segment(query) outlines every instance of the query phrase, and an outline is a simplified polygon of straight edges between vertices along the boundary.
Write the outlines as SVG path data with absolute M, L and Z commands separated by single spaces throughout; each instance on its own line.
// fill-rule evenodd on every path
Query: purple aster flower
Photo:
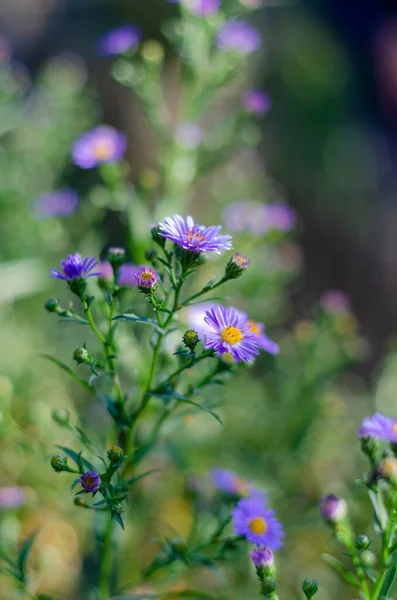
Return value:
M 123 25 L 113 29 L 103 36 L 99 41 L 97 48 L 98 55 L 104 57 L 122 54 L 137 47 L 140 43 L 142 39 L 142 31 L 136 26 L 131 24 L 129 25 Z
M 127 263 L 120 266 L 118 273 L 118 283 L 120 286 L 131 287 L 137 287 L 137 277 L 136 277 L 139 267 L 133 264 Z
M 296 220 L 296 216 L 294 212 L 288 205 L 280 203 L 274 204 L 266 204 L 253 201 L 240 201 L 231 204 L 225 208 L 223 216 L 225 224 L 229 230 L 241 232 L 246 231 L 258 236 L 266 234 L 273 229 L 283 232 L 287 232 L 293 228 Z
M 21 506 L 25 503 L 25 495 L 22 489 L 18 486 L 14 486 L 10 487 L 0 487 L 0 509 L 5 508 L 17 508 Z
M 371 417 L 367 417 L 363 419 L 360 430 L 358 434 L 360 438 L 370 437 L 374 437 L 384 441 L 388 441 L 394 444 L 397 443 L 397 421 L 389 417 L 386 417 L 380 413 L 376 413 Z
M 183 0 L 182 2 L 193 14 L 197 16 L 204 17 L 211 16 L 215 14 L 219 11 L 221 4 L 221 0 Z
M 247 322 L 250 328 L 249 330 L 255 334 L 256 338 L 256 342 L 259 347 L 269 353 L 274 355 L 279 353 L 279 345 L 270 339 L 265 333 L 265 328 L 263 323 L 258 322 L 248 318 Z
M 246 316 L 233 307 L 224 308 L 222 305 L 217 305 L 207 311 L 204 319 L 211 329 L 206 334 L 206 339 L 205 348 L 213 348 L 219 355 L 230 354 L 233 359 L 238 362 L 242 361 L 250 363 L 259 352 L 258 349 L 257 335 L 251 330 Z
M 260 569 L 273 566 L 274 562 L 274 556 L 272 550 L 268 546 L 264 546 L 251 551 L 250 550 L 250 555 L 253 562 L 256 568 Z
M 100 475 L 94 471 L 90 471 L 83 474 L 79 479 L 80 484 L 86 492 L 95 493 L 99 489 L 101 484 L 101 480 Z
M 180 215 L 176 215 L 170 218 L 168 216 L 163 223 L 159 223 L 159 235 L 165 237 L 184 249 L 195 253 L 214 252 L 219 254 L 223 250 L 229 250 L 232 248 L 231 243 L 231 236 L 227 235 L 217 235 L 221 229 L 221 226 L 215 226 L 207 227 L 195 223 L 192 217 L 188 216 L 185 221 Z
M 52 268 L 50 277 L 70 281 L 81 278 L 96 276 L 100 276 L 100 271 L 94 272 L 90 272 L 99 264 L 96 257 L 87 257 L 82 260 L 81 254 L 77 253 L 73 255 L 68 255 L 67 259 L 60 261 L 62 269 L 62 273 Z
M 212 480 L 214 484 L 218 489 L 227 494 L 233 496 L 249 496 L 257 492 L 251 482 L 244 478 L 238 476 L 231 470 L 219 468 L 214 468 L 211 473 Z
M 351 307 L 349 299 L 345 293 L 339 290 L 329 290 L 323 294 L 320 301 L 322 306 L 324 310 L 330 314 L 335 316 L 342 315 L 349 313 L 351 309 Z
M 242 104 L 244 108 L 248 111 L 252 113 L 259 114 L 264 114 L 268 112 L 271 106 L 271 102 L 269 96 L 264 92 L 260 90 L 247 90 L 243 95 L 242 100 Z
M 319 504 L 319 510 L 320 514 L 327 522 L 332 523 L 336 523 L 344 519 L 347 513 L 347 507 L 345 501 L 341 499 L 334 495 L 327 495 L 322 498 Z
M 231 262 L 241 269 L 246 270 L 251 263 L 251 261 L 246 257 L 240 253 L 235 253 L 231 259 Z
M 216 44 L 221 50 L 238 52 L 244 54 L 249 54 L 259 49 L 261 45 L 261 36 L 257 30 L 245 21 L 241 20 L 228 20 L 218 32 L 216 40 Z
M 99 263 L 99 280 L 105 282 L 113 281 L 114 277 L 114 274 L 112 265 L 107 261 L 103 261 Z
M 275 516 L 274 510 L 267 508 L 265 500 L 262 496 L 256 495 L 250 498 L 245 498 L 240 500 L 232 511 L 232 518 L 235 532 L 239 536 L 243 536 L 249 541 L 257 545 L 266 545 L 272 550 L 278 550 L 282 545 L 282 540 L 284 536 L 282 525 Z
M 36 215 L 40 218 L 44 218 L 67 215 L 71 214 L 76 208 L 78 204 L 78 196 L 76 192 L 70 189 L 63 189 L 38 197 L 35 202 L 35 209 Z
M 268 229 L 272 231 L 272 229 L 284 232 L 290 231 L 294 226 L 296 221 L 296 217 L 295 213 L 288 205 L 281 203 L 277 203 L 273 204 L 267 204 L 263 206 L 265 207 L 264 212 L 265 220 L 267 221 Z
M 76 165 L 84 169 L 90 169 L 104 163 L 110 163 L 120 161 L 126 149 L 127 143 L 126 136 L 109 126 L 102 125 L 96 127 L 84 134 L 76 140 L 71 149 L 72 158 Z
M 201 144 L 202 140 L 202 130 L 200 126 L 194 123 L 182 123 L 178 128 L 175 135 L 175 139 L 177 143 L 180 147 L 188 150 L 192 150 L 197 148 Z
M 145 265 L 141 265 L 137 270 L 135 275 L 136 279 L 136 283 L 138 287 L 143 288 L 146 290 L 150 290 L 154 288 L 157 284 L 159 280 L 159 276 L 153 267 L 149 267 Z

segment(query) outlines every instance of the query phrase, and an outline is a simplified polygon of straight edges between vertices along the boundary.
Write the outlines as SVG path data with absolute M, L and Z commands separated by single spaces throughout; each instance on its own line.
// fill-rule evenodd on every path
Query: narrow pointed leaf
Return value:
M 95 390 L 92 385 L 83 379 L 82 379 L 67 365 L 61 361 L 52 356 L 48 354 L 41 354 L 42 357 L 45 358 L 51 362 L 56 365 L 69 375 L 69 376 L 86 389 L 95 394 Z
M 33 547 L 35 541 L 39 531 L 35 531 L 26 539 L 22 546 L 18 557 L 17 564 L 20 574 L 22 583 L 26 581 L 26 573 L 27 561 L 30 553 Z
M 161 333 L 164 333 L 164 331 L 159 325 L 157 320 L 147 318 L 143 316 L 132 313 L 127 313 L 116 316 L 112 320 L 122 320 L 135 322 L 152 326 Z

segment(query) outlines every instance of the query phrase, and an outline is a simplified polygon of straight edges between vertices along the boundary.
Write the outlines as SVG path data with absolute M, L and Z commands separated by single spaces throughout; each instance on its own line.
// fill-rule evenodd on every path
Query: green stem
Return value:
M 112 543 L 113 521 L 111 514 L 110 513 L 104 534 L 99 577 L 99 591 L 102 600 L 107 600 L 110 595 L 110 578 L 112 571 Z
M 190 359 L 171 374 L 168 378 L 163 381 L 153 390 L 147 394 L 154 393 L 159 393 L 166 384 L 169 383 L 182 372 L 187 369 L 191 367 L 204 359 L 213 355 L 215 350 L 210 349 L 205 351 L 197 357 L 194 357 Z
M 388 573 L 387 567 L 387 563 L 389 556 L 390 546 L 393 540 L 394 531 L 395 527 L 395 514 L 390 514 L 388 524 L 386 529 L 383 533 L 382 545 L 381 560 L 381 573 L 372 591 L 371 600 L 378 600 L 381 591 L 386 577 Z
M 209 292 L 211 292 L 227 281 L 229 280 L 224 277 L 219 281 L 210 287 L 212 288 L 202 290 L 191 296 L 185 300 L 181 303 L 181 307 L 183 307 L 188 306 L 190 302 L 196 299 Z

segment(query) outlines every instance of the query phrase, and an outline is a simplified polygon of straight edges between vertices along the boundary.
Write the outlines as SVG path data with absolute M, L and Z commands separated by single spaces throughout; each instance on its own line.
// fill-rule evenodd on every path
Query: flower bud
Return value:
M 87 363 L 91 363 L 94 361 L 93 360 L 87 349 L 83 346 L 83 347 L 78 348 L 74 351 L 73 355 L 73 359 L 77 362 L 77 364 Z
M 388 481 L 395 483 L 397 482 L 397 458 L 393 456 L 387 456 L 381 460 L 377 468 L 377 472 L 378 476 Z
M 356 548 L 360 551 L 366 550 L 370 548 L 371 546 L 371 542 L 368 536 L 366 535 L 358 535 L 356 539 L 355 544 Z
M 151 229 L 151 235 L 154 242 L 158 244 L 161 248 L 165 247 L 166 238 L 160 235 L 159 233 L 160 229 L 158 225 L 154 225 Z
M 119 515 L 124 512 L 124 509 L 121 503 L 114 503 L 112 507 L 112 512 Z
M 341 499 L 334 495 L 328 495 L 323 497 L 319 504 L 319 510 L 320 514 L 328 523 L 333 524 L 338 523 L 346 517 L 347 513 L 347 506 L 345 501 Z
M 45 304 L 45 308 L 48 312 L 53 313 L 58 313 L 63 310 L 62 309 L 57 299 L 53 298 L 49 298 Z
M 198 335 L 196 331 L 192 329 L 186 331 L 182 338 L 184 345 L 192 351 L 190 352 L 194 352 L 196 347 L 200 340 Z
M 85 300 L 86 298 L 87 280 L 83 277 L 79 277 L 67 281 L 67 283 L 72 293 L 73 293 L 78 296 L 81 300 Z
M 68 470 L 67 459 L 67 457 L 63 455 L 54 455 L 51 459 L 51 465 L 55 472 L 60 472 Z
M 377 451 L 378 451 L 379 445 L 377 438 L 369 436 L 367 437 L 363 437 L 361 440 L 361 449 L 364 454 L 366 454 L 371 461 L 372 462 L 375 460 Z
M 276 590 L 277 586 L 277 580 L 272 577 L 264 577 L 262 580 L 261 590 L 264 595 L 271 594 Z
M 113 446 L 108 450 L 107 455 L 109 460 L 112 464 L 116 464 L 122 461 L 125 456 L 123 449 L 117 446 Z
M 316 579 L 305 579 L 303 582 L 302 586 L 302 590 L 308 600 L 311 600 L 317 592 L 318 590 L 318 583 Z
M 66 409 L 58 409 L 52 411 L 52 417 L 55 422 L 62 426 L 68 425 L 69 421 L 70 415 L 69 411 Z
M 152 292 L 157 288 L 159 277 L 154 268 L 143 265 L 139 267 L 139 268 L 136 274 L 136 279 L 139 290 L 147 294 Z
M 228 263 L 225 270 L 225 279 L 235 279 L 241 276 L 243 272 L 247 269 L 251 262 L 246 257 L 239 253 L 235 253 Z
M 115 271 L 124 263 L 125 259 L 125 248 L 110 247 L 108 250 L 107 254 L 107 258 L 109 262 Z
M 81 485 L 85 491 L 90 493 L 94 493 L 100 488 L 101 482 L 101 477 L 96 471 L 90 471 L 83 474 L 79 479 Z
M 154 249 L 152 248 L 145 250 L 145 257 L 148 262 L 153 263 L 154 259 L 158 256 L 158 252 Z
M 261 568 L 271 566 L 274 564 L 274 556 L 272 551 L 269 547 L 265 546 L 264 547 L 253 550 L 249 553 L 254 564 L 256 568 Z

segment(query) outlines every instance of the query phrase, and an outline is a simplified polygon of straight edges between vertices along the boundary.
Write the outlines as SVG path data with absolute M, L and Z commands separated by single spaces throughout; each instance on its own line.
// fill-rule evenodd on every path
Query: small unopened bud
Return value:
M 319 504 L 319 511 L 321 516 L 329 523 L 334 524 L 339 522 L 345 518 L 347 514 L 347 506 L 345 501 L 341 499 L 334 495 L 328 495 L 323 497 Z
M 78 348 L 74 351 L 73 355 L 73 359 L 77 362 L 77 364 L 87 363 L 88 362 L 92 364 L 93 360 L 87 349 L 83 346 L 83 347 Z
M 158 225 L 154 225 L 151 229 L 151 234 L 153 241 L 159 245 L 160 247 L 164 248 L 166 240 L 166 238 L 159 234 L 160 229 Z
M 376 456 L 379 447 L 379 443 L 377 439 L 377 438 L 368 436 L 370 437 L 363 437 L 361 440 L 361 449 L 363 453 L 367 455 L 369 459 L 373 462 Z
M 263 594 L 271 594 L 276 590 L 277 586 L 277 580 L 272 577 L 264 577 L 262 580 L 261 590 Z
M 51 459 L 51 465 L 53 469 L 57 472 L 61 472 L 67 470 L 68 470 L 67 459 L 67 457 L 63 455 L 54 455 Z
M 187 330 L 183 336 L 182 340 L 186 347 L 190 349 L 193 353 L 195 349 L 200 340 L 198 335 L 196 331 L 192 329 L 193 330 Z
M 117 269 L 124 263 L 125 257 L 125 248 L 110 247 L 108 250 L 107 254 L 107 258 L 112 267 L 116 270 Z
M 154 248 L 150 248 L 145 251 L 145 256 L 146 260 L 151 263 L 155 260 L 158 255 L 158 253 Z
M 377 472 L 378 476 L 388 481 L 395 483 L 397 482 L 397 458 L 393 456 L 389 456 L 381 460 L 377 468 Z
M 235 253 L 228 263 L 225 270 L 225 279 L 235 279 L 241 276 L 247 269 L 251 262 L 246 257 L 239 253 Z
M 157 288 L 159 277 L 156 271 L 152 267 L 148 267 L 145 265 L 141 265 L 137 271 L 136 275 L 136 279 L 139 290 L 147 294 L 151 293 Z
M 57 299 L 53 298 L 49 298 L 45 304 L 45 308 L 48 312 L 53 313 L 58 313 L 63 310 L 62 309 Z
M 107 455 L 110 462 L 114 464 L 118 463 L 124 459 L 125 455 L 123 449 L 118 446 L 113 446 L 108 450 Z
M 120 515 L 124 510 L 124 509 L 121 503 L 114 503 L 112 507 L 112 512 Z
M 64 426 L 68 424 L 69 422 L 70 414 L 68 410 L 66 409 L 56 409 L 58 410 L 53 410 L 52 415 L 53 420 L 59 424 L 59 425 Z
M 302 586 L 302 590 L 308 600 L 310 600 L 314 597 L 318 590 L 318 583 L 316 579 L 305 579 L 303 582 Z
M 361 551 L 369 549 L 371 546 L 371 542 L 368 536 L 366 535 L 358 535 L 356 539 L 355 544 L 356 548 Z

